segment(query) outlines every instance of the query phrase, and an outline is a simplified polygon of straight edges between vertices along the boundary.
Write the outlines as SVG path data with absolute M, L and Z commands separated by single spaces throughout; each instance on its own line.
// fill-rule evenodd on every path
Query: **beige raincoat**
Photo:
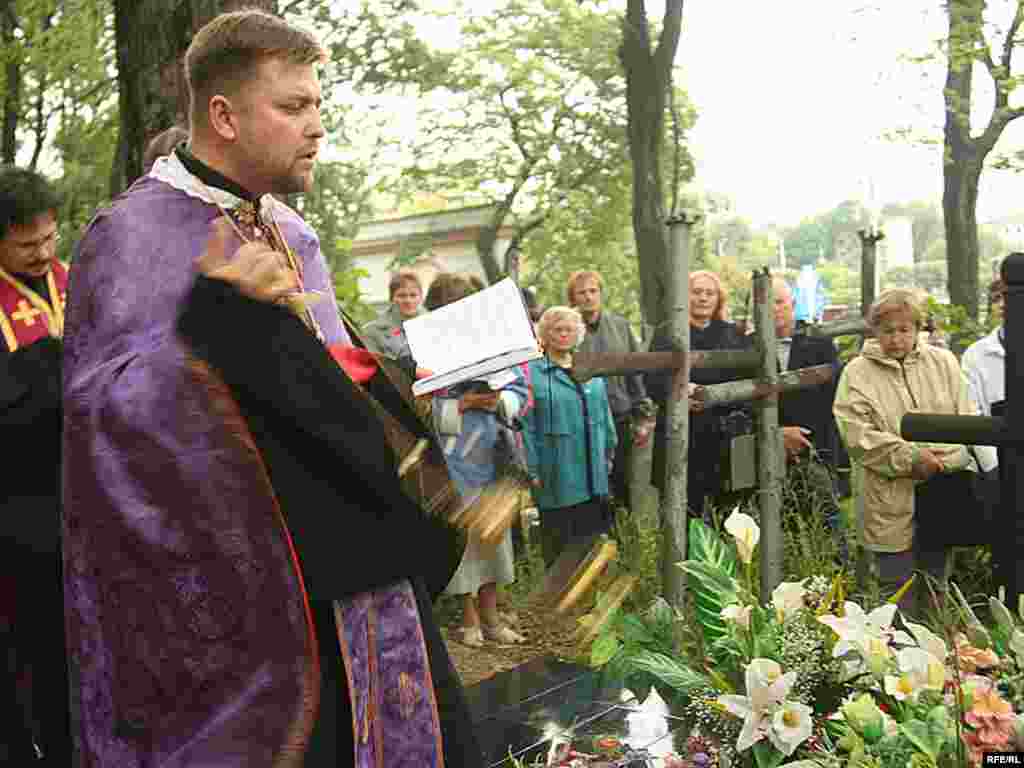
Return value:
M 847 365 L 840 379 L 834 404 L 834 415 L 854 466 L 855 482 L 860 489 L 856 499 L 856 512 L 861 541 L 866 549 L 881 552 L 900 552 L 912 549 L 914 506 L 914 483 L 912 469 L 921 448 L 928 448 L 940 459 L 946 472 L 977 468 L 966 448 L 962 445 L 913 443 L 900 438 L 900 421 L 905 413 L 914 412 L 972 415 L 978 411 L 969 399 L 966 380 L 954 355 L 947 350 L 921 343 L 901 361 L 884 356 L 877 340 L 866 341 L 861 355 Z M 916 514 L 927 514 L 929 510 L 920 510 Z

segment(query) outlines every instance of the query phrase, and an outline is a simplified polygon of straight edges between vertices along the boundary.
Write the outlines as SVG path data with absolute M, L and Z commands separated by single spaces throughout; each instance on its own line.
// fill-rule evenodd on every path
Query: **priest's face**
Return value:
M 236 180 L 254 194 L 276 193 L 287 194 L 307 192 L 312 188 L 315 162 L 325 133 L 321 119 L 321 90 L 316 70 L 312 64 L 296 64 L 282 58 L 267 57 L 258 64 L 256 75 L 245 84 L 236 98 L 238 105 L 238 125 L 235 149 L 238 154 L 236 166 L 242 177 Z
M 38 215 L 28 223 L 23 225 L 11 225 L 6 234 L 0 241 L 0 267 L 9 272 L 30 277 L 43 277 L 49 272 L 56 257 L 56 245 L 59 237 L 55 213 L 50 211 Z

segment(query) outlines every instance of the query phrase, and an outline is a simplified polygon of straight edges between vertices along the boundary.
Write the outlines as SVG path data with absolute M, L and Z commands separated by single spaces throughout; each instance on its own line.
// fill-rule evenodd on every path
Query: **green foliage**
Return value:
M 700 630 L 702 643 L 708 648 L 729 635 L 727 622 L 721 615 L 724 608 L 739 601 L 740 587 L 736 580 L 737 564 L 734 550 L 726 544 L 716 531 L 697 518 L 690 518 L 688 529 L 689 559 L 677 565 L 691 577 L 692 608 Z
M 830 261 L 818 266 L 817 271 L 826 289 L 829 303 L 857 308 L 860 304 L 861 295 L 860 278 L 860 270 L 851 268 L 847 264 L 837 261 Z
M 925 307 L 926 313 L 934 322 L 937 330 L 948 337 L 951 348 L 957 351 L 961 351 L 991 331 L 994 326 L 994 318 L 984 322 L 970 318 L 967 309 L 959 305 L 941 304 L 930 295 L 925 298 Z
M 367 277 L 369 273 L 360 268 L 350 268 L 333 271 L 333 276 L 335 292 L 339 304 L 360 326 L 373 319 L 376 315 L 373 309 L 362 300 L 362 296 L 358 284 L 360 279 Z

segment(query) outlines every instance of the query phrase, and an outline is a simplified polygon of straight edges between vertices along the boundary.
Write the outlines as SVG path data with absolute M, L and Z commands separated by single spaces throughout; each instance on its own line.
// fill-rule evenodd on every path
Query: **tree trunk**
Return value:
M 491 222 L 483 226 L 477 238 L 476 245 L 477 255 L 486 277 L 488 284 L 492 284 L 499 280 L 504 270 L 504 265 L 500 263 L 494 252 L 494 246 L 497 241 L 497 234 L 504 221 L 506 212 L 502 211 L 494 216 Z
M 948 287 L 951 303 L 965 308 L 970 319 L 977 320 L 979 303 L 979 242 L 976 212 L 979 182 L 985 160 L 1009 123 L 1024 115 L 1024 108 L 1009 106 L 1010 95 L 1017 82 L 1011 76 L 1013 55 L 1024 18 L 1024 0 L 1018 0 L 1014 16 L 1005 32 L 998 57 L 994 55 L 983 31 L 985 5 L 977 0 L 947 0 L 947 74 L 944 91 L 945 116 L 944 135 L 944 174 L 943 207 L 947 251 Z M 979 63 L 983 64 L 992 79 L 995 92 L 994 108 L 986 126 L 981 132 L 971 130 L 973 68 Z
M 633 166 L 633 200 L 632 219 L 639 261 L 643 314 L 646 322 L 659 326 L 667 317 L 667 279 L 670 256 L 663 183 L 660 160 L 665 138 L 664 124 L 671 70 L 678 44 L 682 17 L 682 0 L 667 0 L 661 39 L 653 51 L 644 0 L 628 0 L 626 14 L 623 21 L 623 40 L 619 55 L 626 75 L 630 158 Z
M 20 58 L 16 55 L 11 55 L 15 45 L 15 31 L 18 19 L 14 0 L 5 0 L 0 6 L 0 36 L 4 49 L 10 57 L 5 68 L 5 94 L 3 102 L 2 128 L 0 128 L 0 162 L 11 165 L 15 163 L 17 152 L 17 129 L 20 111 L 21 75 Z
M 965 307 L 970 318 L 977 318 L 979 303 L 979 243 L 976 210 L 981 169 L 980 163 L 947 163 L 944 174 L 943 208 L 947 249 L 947 285 L 951 304 Z
M 150 139 L 176 122 L 183 123 L 187 117 L 186 92 L 182 58 L 194 34 L 204 24 L 221 12 L 254 7 L 276 12 L 278 0 L 120 0 L 114 0 L 115 26 L 120 103 L 120 129 L 118 150 L 111 176 L 111 195 L 116 195 L 141 175 L 143 152 Z

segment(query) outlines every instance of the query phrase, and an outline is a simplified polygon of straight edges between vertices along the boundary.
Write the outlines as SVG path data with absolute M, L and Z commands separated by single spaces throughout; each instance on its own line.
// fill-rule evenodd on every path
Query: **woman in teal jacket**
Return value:
M 574 350 L 582 340 L 586 329 L 578 312 L 568 307 L 552 307 L 545 311 L 538 324 L 538 333 L 545 350 L 545 357 L 532 361 L 529 370 L 535 404 L 523 417 L 528 466 L 533 484 L 533 496 L 540 513 L 540 533 L 544 560 L 549 566 L 571 541 L 608 530 L 611 523 L 608 480 L 616 447 L 616 434 L 603 379 L 592 379 L 581 386 L 569 374 Z

